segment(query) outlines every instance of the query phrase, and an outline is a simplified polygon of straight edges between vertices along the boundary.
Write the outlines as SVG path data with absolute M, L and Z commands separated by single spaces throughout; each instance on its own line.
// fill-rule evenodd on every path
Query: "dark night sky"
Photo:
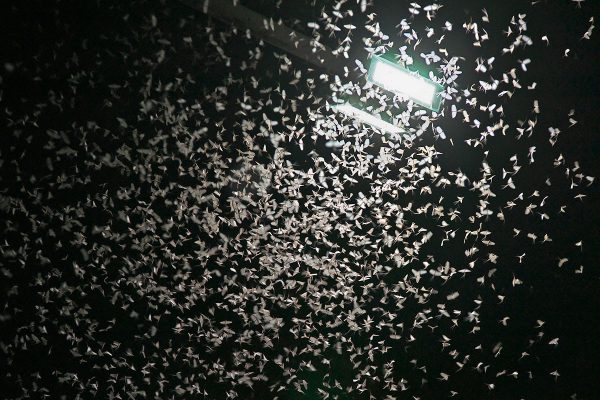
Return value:
M 397 53 L 404 44 L 421 72 L 444 78 L 440 67 L 456 56 L 462 72 L 453 85 L 460 93 L 445 102 L 439 115 L 426 113 L 433 125 L 412 142 L 395 140 L 333 114 L 326 104 L 337 85 L 333 76 L 290 55 L 287 71 L 281 51 L 175 1 L 51 1 L 8 4 L 0 15 L 0 108 L 3 134 L 0 149 L 0 398 L 45 398 L 354 399 L 522 399 L 599 399 L 600 275 L 599 161 L 600 33 L 592 29 L 590 39 L 582 37 L 600 16 L 600 1 L 541 1 L 446 1 L 429 21 L 421 4 L 420 14 L 411 16 L 409 1 L 373 0 L 363 14 L 358 0 L 343 2 L 338 26 L 355 24 L 347 65 L 352 74 L 339 80 L 365 85 L 354 59 L 368 65 L 365 24 L 378 23 Z M 240 3 L 310 36 L 316 33 L 307 23 L 319 22 L 322 43 L 336 49 L 346 30 L 329 35 L 323 15 L 334 16 L 336 0 L 245 0 Z M 500 79 L 514 67 L 521 87 L 484 92 L 479 82 Z M 501 53 L 517 37 L 520 14 L 533 45 Z M 462 24 L 475 22 L 490 35 L 479 47 Z M 404 19 L 422 40 L 406 44 L 399 24 Z M 507 130 L 481 141 L 480 132 L 500 121 Z M 420 53 L 448 52 L 436 65 L 425 65 Z M 376 164 L 388 148 L 399 157 L 380 170 Z M 492 57 L 496 58 L 488 72 L 478 74 L 474 67 Z M 416 130 L 423 121 L 414 108 L 408 129 Z M 328 135 L 347 142 L 346 149 L 332 148 Z M 556 143 L 549 142 L 553 129 L 561 129 Z M 459 172 L 466 176 L 466 186 L 455 182 Z M 436 136 L 434 127 L 442 128 L 447 139 Z M 503 113 L 480 109 L 495 104 Z M 447 20 L 454 25 L 451 31 L 441 30 Z M 534 123 L 533 132 L 518 132 Z M 527 72 L 519 65 L 528 58 Z M 406 112 L 405 103 L 393 113 Z

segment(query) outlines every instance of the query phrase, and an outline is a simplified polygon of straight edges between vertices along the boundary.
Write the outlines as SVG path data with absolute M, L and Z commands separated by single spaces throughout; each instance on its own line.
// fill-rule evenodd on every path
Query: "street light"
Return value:
M 374 55 L 370 64 L 367 77 L 368 81 L 384 89 L 407 97 L 415 103 L 434 111 L 439 111 L 441 100 L 440 94 L 443 90 L 443 86 L 431 80 L 421 76 L 416 73 L 409 70 L 397 63 L 381 56 Z

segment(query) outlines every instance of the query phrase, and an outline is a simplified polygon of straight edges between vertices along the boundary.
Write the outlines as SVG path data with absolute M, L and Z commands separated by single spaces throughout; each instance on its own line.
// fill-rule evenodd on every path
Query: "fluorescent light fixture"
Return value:
M 384 89 L 407 97 L 417 104 L 421 105 L 437 112 L 440 107 L 441 99 L 440 92 L 444 89 L 441 85 L 431 80 L 412 72 L 400 65 L 394 62 L 380 56 L 373 56 L 369 68 L 367 80 L 372 83 Z
M 354 106 L 349 103 L 344 103 L 342 104 L 337 104 L 332 107 L 334 110 L 342 113 L 349 117 L 359 120 L 359 121 L 370 125 L 381 130 L 391 133 L 399 133 L 404 132 L 404 129 L 394 125 L 380 118 L 358 108 Z

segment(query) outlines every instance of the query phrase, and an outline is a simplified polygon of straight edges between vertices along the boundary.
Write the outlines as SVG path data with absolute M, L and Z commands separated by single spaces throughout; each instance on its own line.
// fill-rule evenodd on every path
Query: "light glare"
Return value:
M 419 77 L 402 70 L 396 68 L 384 62 L 377 62 L 374 69 L 372 77 L 372 82 L 385 89 L 396 93 L 405 95 L 408 97 L 426 105 L 432 106 L 436 89 L 434 85 Z

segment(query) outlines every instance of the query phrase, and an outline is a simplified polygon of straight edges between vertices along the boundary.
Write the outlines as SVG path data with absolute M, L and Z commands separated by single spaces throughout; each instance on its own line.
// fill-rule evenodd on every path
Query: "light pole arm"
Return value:
M 179 0 L 183 3 L 196 10 L 218 19 L 226 23 L 230 23 L 243 30 L 249 29 L 254 37 L 262 40 L 315 66 L 336 74 L 342 74 L 344 70 L 342 62 L 333 55 L 332 51 L 322 44 L 318 43 L 313 39 L 282 24 L 271 24 L 268 18 L 232 0 Z

